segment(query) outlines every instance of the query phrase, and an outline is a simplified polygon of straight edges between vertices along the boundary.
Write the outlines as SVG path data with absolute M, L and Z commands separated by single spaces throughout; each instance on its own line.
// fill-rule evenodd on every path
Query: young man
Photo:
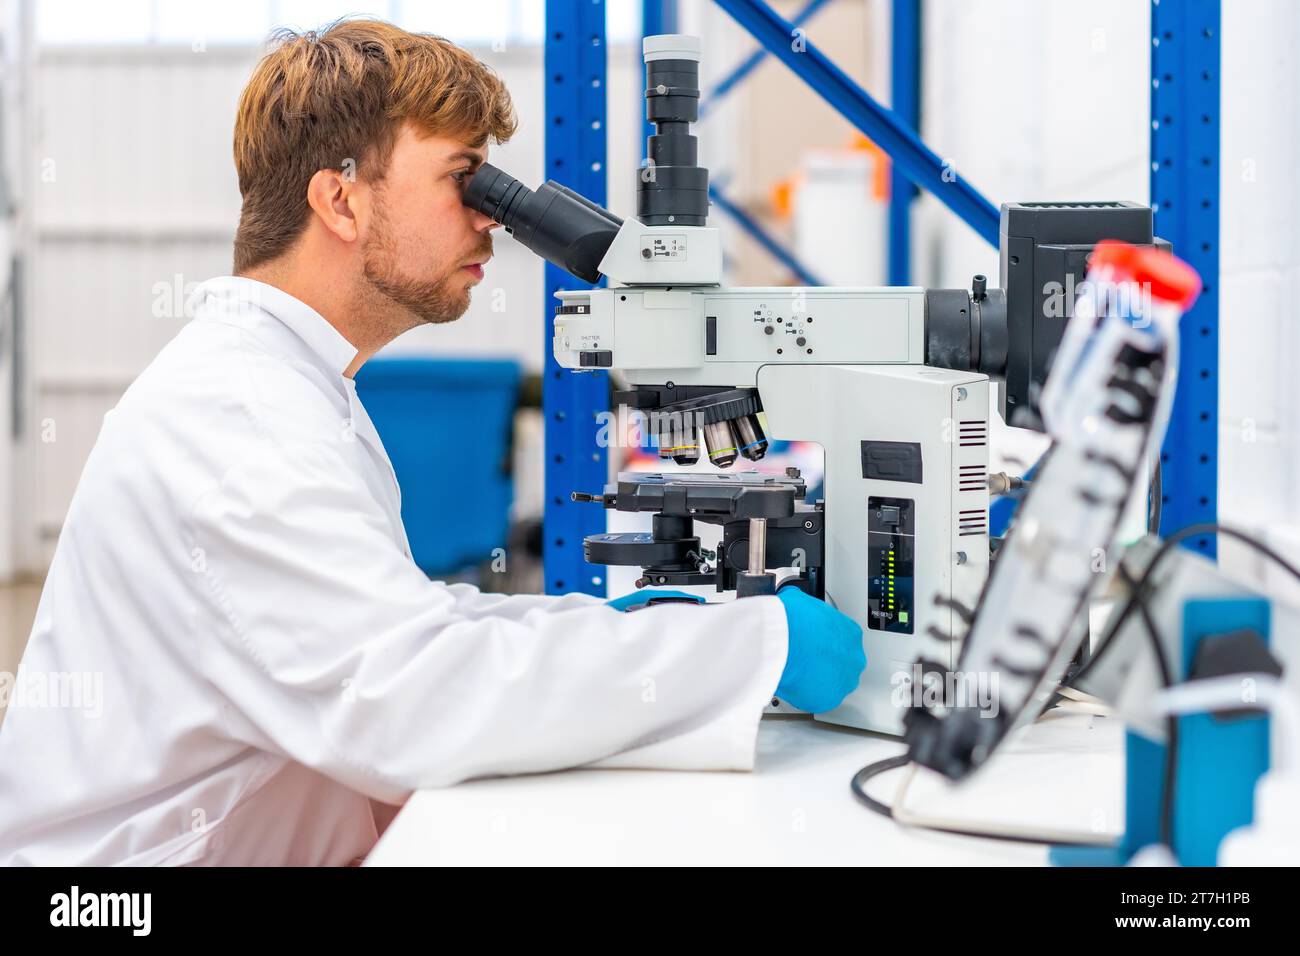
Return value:
M 462 314 L 492 252 L 491 221 L 461 205 L 463 189 L 492 142 L 507 139 L 516 123 L 501 81 L 471 55 L 443 40 L 371 21 L 349 21 L 319 33 L 285 34 L 259 64 L 238 105 L 234 149 L 243 206 L 234 248 L 234 276 L 209 281 L 196 292 L 196 316 L 141 375 L 106 419 L 69 510 L 16 683 L 24 685 L 67 671 L 103 678 L 97 713 L 69 707 L 12 707 L 0 732 L 0 861 L 48 864 L 342 864 L 363 856 L 377 839 L 376 804 L 399 805 L 413 790 L 492 775 L 589 765 L 748 770 L 762 705 L 778 690 L 797 706 L 832 707 L 855 686 L 864 661 L 857 625 L 820 602 L 795 593 L 707 607 L 663 606 L 625 614 L 590 596 L 503 596 L 428 580 L 410 559 L 392 467 L 356 393 L 352 374 L 383 345 L 419 323 L 452 321 Z

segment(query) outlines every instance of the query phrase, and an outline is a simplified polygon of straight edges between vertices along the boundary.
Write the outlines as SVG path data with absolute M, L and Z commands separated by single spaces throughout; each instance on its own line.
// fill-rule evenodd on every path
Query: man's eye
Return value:
M 473 174 L 468 170 L 463 170 L 452 174 L 452 178 L 456 181 L 459 186 L 464 186 L 468 179 Z

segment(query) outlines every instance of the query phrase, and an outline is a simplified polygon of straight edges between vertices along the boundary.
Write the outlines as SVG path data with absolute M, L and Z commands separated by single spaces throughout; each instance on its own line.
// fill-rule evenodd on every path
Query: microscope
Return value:
M 644 38 L 646 119 L 655 126 L 637 182 L 637 216 L 624 220 L 552 180 L 534 191 L 490 164 L 477 169 L 463 202 L 499 223 L 526 247 L 586 283 L 609 282 L 604 288 L 560 291 L 554 319 L 553 353 L 561 368 L 616 371 L 627 384 L 611 400 L 645 416 L 662 461 L 691 466 L 706 457 L 718 472 L 623 473 L 601 492 L 573 494 L 610 509 L 651 514 L 652 531 L 591 535 L 583 543 L 589 563 L 640 567 L 638 586 L 710 586 L 741 598 L 775 593 L 778 580 L 825 600 L 861 624 L 868 663 L 856 692 L 819 720 L 900 735 L 907 706 L 897 691 L 921 657 L 954 668 L 961 643 L 989 575 L 989 426 L 991 382 L 1000 382 L 1000 414 L 1013 426 L 1038 427 L 1035 405 L 1068 319 L 1070 291 L 1084 277 L 1091 248 L 1103 238 L 1153 245 L 1151 208 L 1131 202 L 1015 203 L 1001 207 L 999 289 L 977 274 L 968 289 L 723 286 L 721 235 L 708 222 L 708 171 L 697 162 L 700 40 L 687 35 L 663 35 Z M 730 470 L 739 462 L 760 463 L 773 439 L 819 443 L 825 455 L 823 497 L 809 502 L 807 482 L 794 468 L 780 474 Z M 701 548 L 696 522 L 722 527 L 716 552 Z

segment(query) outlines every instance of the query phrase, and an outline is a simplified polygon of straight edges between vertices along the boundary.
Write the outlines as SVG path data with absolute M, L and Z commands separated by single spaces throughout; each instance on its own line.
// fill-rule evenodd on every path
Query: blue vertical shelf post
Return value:
M 606 449 L 597 445 L 598 415 L 609 409 L 608 373 L 597 371 L 576 373 L 560 369 L 552 355 L 552 322 L 558 289 L 582 287 L 578 280 L 548 262 L 542 303 L 545 367 L 542 398 L 545 421 L 545 501 L 543 519 L 544 590 L 550 594 L 578 591 L 604 596 L 606 587 L 601 570 L 584 562 L 582 544 L 584 536 L 605 531 L 605 513 L 600 506 L 569 501 L 570 491 L 601 492 L 608 478 Z M 607 106 L 605 8 L 603 0 L 547 0 L 545 51 L 545 177 L 559 181 L 602 206 L 606 203 L 606 112 Z
M 677 0 L 642 0 L 642 36 L 651 36 L 679 33 L 678 20 L 678 7 Z M 640 147 L 643 154 L 646 147 L 646 141 L 655 131 L 654 125 L 648 121 L 643 121 L 643 133 Z M 638 113 L 644 113 L 644 90 L 638 85 L 635 107 Z M 641 155 L 642 162 L 647 157 Z
M 891 23 L 891 108 L 902 122 L 919 132 L 920 113 L 921 57 L 921 0 L 893 0 Z M 911 285 L 910 247 L 911 243 L 911 208 L 918 189 L 891 162 L 888 244 L 888 284 L 895 286 Z
M 1151 200 L 1155 208 L 1155 233 L 1171 242 L 1175 253 L 1192 265 L 1203 279 L 1203 294 L 1182 319 L 1177 390 L 1161 455 L 1162 482 L 1161 534 L 1166 534 L 1196 523 L 1215 522 L 1217 514 L 1219 343 L 1220 53 L 1220 0 L 1165 0 L 1151 5 Z M 1208 557 L 1216 557 L 1216 541 L 1211 535 L 1188 539 L 1185 546 Z

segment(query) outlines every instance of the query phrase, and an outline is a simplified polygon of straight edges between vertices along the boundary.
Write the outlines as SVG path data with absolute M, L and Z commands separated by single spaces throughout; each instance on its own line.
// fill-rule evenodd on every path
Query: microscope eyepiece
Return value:
M 700 40 L 696 37 L 681 35 L 658 35 L 644 38 L 643 45 L 646 79 L 646 118 L 656 131 L 647 138 L 646 166 L 640 170 L 637 187 L 638 219 L 646 225 L 706 226 L 708 208 L 708 170 L 698 165 L 697 139 L 690 131 L 690 124 L 698 119 Z
M 490 164 L 482 163 L 474 173 L 466 187 L 463 199 L 463 204 L 489 217 L 508 228 L 512 227 L 515 220 L 513 207 L 531 194 L 530 190 L 513 177 Z
M 485 163 L 480 166 L 469 181 L 462 200 L 464 204 L 499 223 L 529 250 L 586 282 L 595 283 L 600 279 L 599 265 L 622 224 L 622 219 L 561 185 L 550 180 L 534 191 L 500 169 Z
M 654 133 L 648 137 L 646 163 L 638 172 L 637 197 L 638 220 L 646 226 L 702 227 L 708 223 L 708 170 L 698 164 L 697 141 L 690 128 L 698 116 L 700 40 L 696 37 L 672 34 L 647 37 L 642 41 L 646 80 L 645 99 L 646 120 L 654 126 Z M 599 267 L 623 223 L 620 218 L 555 181 L 548 181 L 534 191 L 500 169 L 485 163 L 476 170 L 466 187 L 462 203 L 497 222 L 528 249 L 586 282 L 596 283 L 601 275 Z

